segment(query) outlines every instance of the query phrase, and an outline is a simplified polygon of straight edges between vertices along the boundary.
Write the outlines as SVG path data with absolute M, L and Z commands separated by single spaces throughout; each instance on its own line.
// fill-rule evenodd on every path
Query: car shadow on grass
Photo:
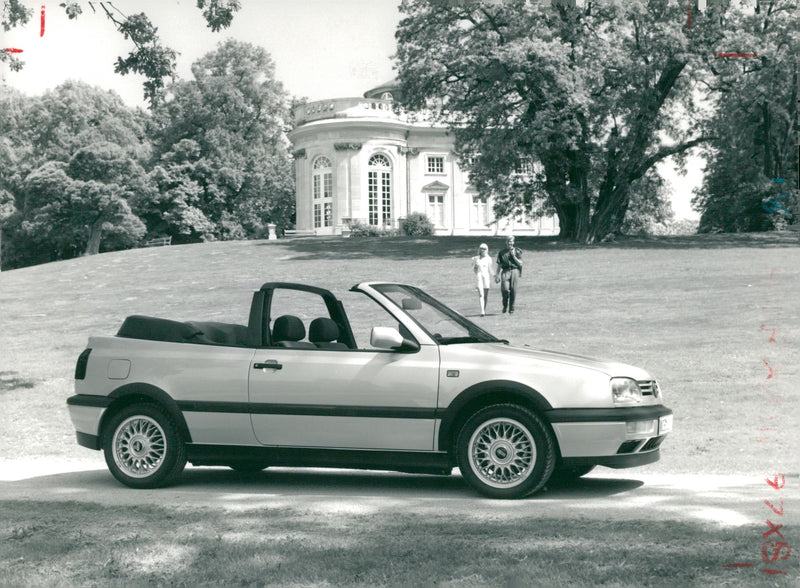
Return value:
M 266 494 L 292 497 L 337 496 L 383 497 L 387 496 L 420 497 L 445 499 L 479 497 L 454 469 L 454 475 L 445 476 L 376 471 L 319 469 L 274 468 L 252 473 L 242 473 L 220 467 L 188 467 L 175 485 L 155 491 L 166 499 L 172 495 L 186 495 L 201 494 L 204 500 L 232 493 L 250 495 Z M 23 493 L 25 487 L 36 486 L 44 499 L 56 496 L 75 499 L 79 493 L 89 500 L 111 490 L 117 498 L 132 497 L 139 493 L 119 484 L 107 470 L 99 469 L 44 476 L 0 484 L 13 494 L 14 486 Z M 550 483 L 531 498 L 563 499 L 567 500 L 608 497 L 637 489 L 643 485 L 642 480 L 592 477 L 568 483 Z

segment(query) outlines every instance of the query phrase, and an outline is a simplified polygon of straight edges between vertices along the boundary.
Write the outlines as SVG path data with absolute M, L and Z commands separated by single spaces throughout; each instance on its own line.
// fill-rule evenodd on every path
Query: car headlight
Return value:
M 611 378 L 610 382 L 613 400 L 615 404 L 636 404 L 642 402 L 642 393 L 640 388 L 636 381 L 630 378 Z

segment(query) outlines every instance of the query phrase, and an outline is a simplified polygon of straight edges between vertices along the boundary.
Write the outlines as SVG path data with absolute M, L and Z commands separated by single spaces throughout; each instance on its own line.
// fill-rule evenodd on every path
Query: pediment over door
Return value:
M 422 187 L 422 192 L 445 192 L 449 190 L 449 186 L 439 181 L 434 181 Z

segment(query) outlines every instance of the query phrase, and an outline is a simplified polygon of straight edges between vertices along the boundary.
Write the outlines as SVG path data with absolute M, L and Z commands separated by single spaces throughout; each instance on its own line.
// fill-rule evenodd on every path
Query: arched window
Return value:
M 325 157 L 319 157 L 314 160 L 312 168 L 312 186 L 313 202 L 314 224 L 314 228 L 328 227 L 332 225 L 332 168 L 330 160 Z
M 370 157 L 368 164 L 368 188 L 369 224 L 378 226 L 383 225 L 391 225 L 392 221 L 391 199 L 392 187 L 392 174 L 391 163 L 388 157 L 382 154 L 376 154 Z

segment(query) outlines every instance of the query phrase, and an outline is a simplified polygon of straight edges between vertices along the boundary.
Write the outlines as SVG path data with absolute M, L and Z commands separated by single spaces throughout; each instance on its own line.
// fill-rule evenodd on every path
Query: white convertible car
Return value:
M 240 471 L 256 471 L 271 466 L 337 467 L 448 474 L 457 466 L 467 482 L 479 492 L 493 498 L 519 498 L 538 491 L 554 476 L 562 479 L 577 478 L 598 465 L 621 469 L 658 461 L 661 444 L 672 425 L 672 411 L 664 406 L 657 381 L 639 367 L 509 345 L 414 286 L 370 281 L 354 286 L 341 300 L 325 289 L 293 283 L 266 283 L 255 293 L 247 325 L 213 322 L 181 322 L 142 316 L 128 316 L 115 337 L 91 337 L 75 368 L 75 395 L 66 400 L 80 446 L 103 451 L 111 473 L 122 483 L 135 488 L 154 488 L 176 481 L 188 461 L 195 465 L 224 465 Z

